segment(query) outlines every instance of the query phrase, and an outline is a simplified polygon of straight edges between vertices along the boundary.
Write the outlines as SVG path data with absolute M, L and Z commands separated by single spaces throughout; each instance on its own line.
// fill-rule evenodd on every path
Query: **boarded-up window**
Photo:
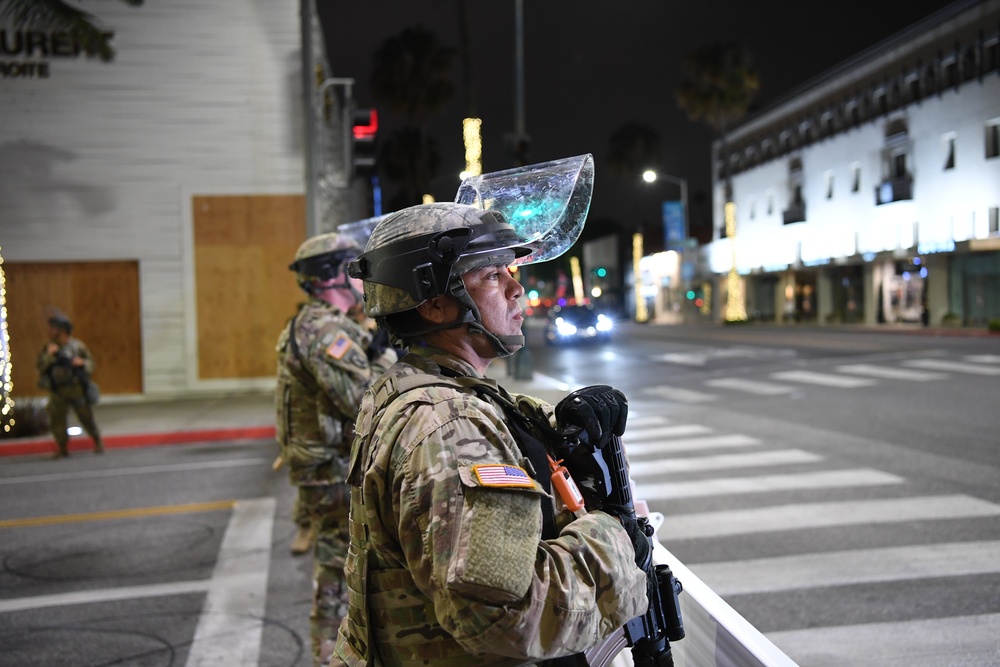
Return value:
M 272 377 L 276 368 L 275 344 L 281 328 L 295 312 L 296 306 L 304 297 L 288 267 L 305 236 L 304 198 L 300 195 L 254 196 L 194 196 L 192 202 L 196 292 L 199 378 L 206 379 Z
M 74 325 L 73 335 L 83 341 L 91 351 L 96 361 L 94 380 L 100 385 L 102 394 L 130 394 L 143 392 L 138 261 L 109 261 L 105 262 L 48 262 L 42 263 L 4 262 L 14 397 L 35 396 L 45 394 L 37 386 L 36 358 L 49 336 L 48 318 L 57 310 L 70 318 Z

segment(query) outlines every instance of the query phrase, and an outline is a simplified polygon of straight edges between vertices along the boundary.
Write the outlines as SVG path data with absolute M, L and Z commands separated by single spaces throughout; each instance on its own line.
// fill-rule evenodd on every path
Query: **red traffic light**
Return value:
M 378 128 L 378 115 L 376 109 L 367 109 L 355 111 L 353 121 L 352 133 L 354 138 L 359 140 L 375 138 Z

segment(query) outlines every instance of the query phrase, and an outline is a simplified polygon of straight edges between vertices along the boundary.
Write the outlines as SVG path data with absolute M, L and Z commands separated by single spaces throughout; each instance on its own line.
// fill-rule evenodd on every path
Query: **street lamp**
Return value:
M 683 233 L 682 242 L 689 236 L 688 197 L 688 191 L 686 179 L 665 174 L 649 169 L 644 172 L 642 176 L 643 180 L 648 183 L 652 183 L 659 179 L 662 179 L 680 186 L 681 205 L 683 210 Z

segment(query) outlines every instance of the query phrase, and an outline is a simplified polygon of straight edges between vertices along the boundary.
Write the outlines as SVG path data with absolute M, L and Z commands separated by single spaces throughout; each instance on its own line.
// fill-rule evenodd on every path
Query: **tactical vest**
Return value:
M 427 374 L 396 376 L 386 372 L 372 387 L 375 403 L 373 421 L 363 446 L 358 437 L 353 445 L 348 481 L 351 485 L 350 544 L 345 566 L 345 575 L 349 591 L 348 622 L 341 626 L 341 633 L 356 654 L 363 656 L 366 665 L 382 665 L 459 667 L 470 665 L 517 665 L 524 661 L 497 657 L 493 659 L 470 655 L 435 620 L 434 604 L 415 584 L 408 569 L 389 567 L 371 546 L 361 485 L 367 463 L 369 440 L 392 403 L 409 391 L 433 385 L 453 387 L 464 392 L 473 391 L 481 398 L 502 408 L 507 416 L 507 424 L 520 449 L 533 465 L 532 475 L 549 493 L 550 481 L 544 444 L 533 433 L 522 415 L 516 418 L 517 407 L 506 393 L 477 378 L 432 376 Z M 551 503 L 543 503 L 543 540 L 557 536 Z M 572 657 L 539 663 L 546 665 L 577 664 Z M 375 656 L 371 641 L 379 648 L 380 654 Z

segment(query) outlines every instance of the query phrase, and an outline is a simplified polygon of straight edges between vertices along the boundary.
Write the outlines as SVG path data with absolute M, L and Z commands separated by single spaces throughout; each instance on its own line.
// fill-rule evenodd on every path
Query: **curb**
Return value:
M 103 437 L 105 449 L 120 449 L 162 445 L 186 444 L 228 440 L 259 440 L 275 438 L 275 426 L 258 426 L 256 427 L 224 428 L 133 434 L 107 435 Z M 0 442 L 0 457 L 39 454 L 49 454 L 55 452 L 55 446 L 51 436 L 19 439 L 8 443 Z M 87 436 L 71 438 L 68 449 L 70 453 L 92 451 L 94 442 Z

